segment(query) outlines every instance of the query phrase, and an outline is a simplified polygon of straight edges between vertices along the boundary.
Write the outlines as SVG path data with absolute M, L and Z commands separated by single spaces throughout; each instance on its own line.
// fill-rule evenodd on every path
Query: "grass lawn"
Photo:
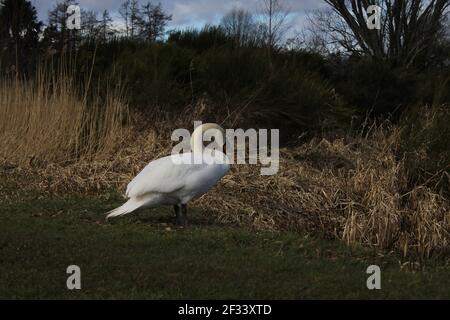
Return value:
M 262 299 L 359 298 L 370 299 L 393 298 L 450 298 L 450 267 L 441 262 L 431 261 L 418 272 L 401 270 L 398 260 L 391 256 L 382 257 L 369 250 L 348 248 L 336 241 L 320 241 L 295 234 L 260 232 L 218 224 L 205 213 L 194 210 L 190 212 L 190 228 L 177 229 L 170 225 L 172 212 L 169 208 L 151 212 L 146 211 L 109 222 L 104 221 L 104 213 L 120 204 L 121 200 L 102 197 L 77 199 L 42 199 L 28 200 L 18 204 L 2 204 L 0 211 L 0 299 L 51 299 L 55 298 L 74 299 L 96 298 L 145 299 Z M 382 291 L 370 291 L 366 288 L 367 266 L 378 264 L 382 270 Z M 81 267 L 82 291 L 69 291 L 66 287 L 66 270 L 69 265 L 77 265 Z

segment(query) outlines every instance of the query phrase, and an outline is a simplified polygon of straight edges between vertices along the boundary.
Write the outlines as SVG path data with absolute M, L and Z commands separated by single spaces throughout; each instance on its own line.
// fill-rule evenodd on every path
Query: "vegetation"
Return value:
M 39 48 L 39 34 L 43 25 L 42 22 L 37 22 L 37 12 L 30 2 L 23 0 L 1 0 L 0 4 L 0 65 L 5 72 L 11 74 L 27 73 L 33 70 L 33 59 L 28 60 L 28 57 L 37 55 Z M 7 63 L 5 66 L 5 59 Z
M 408 7 L 401 7 L 402 1 L 376 1 L 383 5 L 388 33 L 367 34 L 361 23 L 362 8 L 352 6 L 353 1 L 326 1 L 341 20 L 328 19 L 330 11 L 319 12 L 309 32 L 285 43 L 288 13 L 281 0 L 262 0 L 262 12 L 255 14 L 236 8 L 223 17 L 219 25 L 166 32 L 171 16 L 159 5 L 131 0 L 124 2 L 120 11 L 125 27 L 117 31 L 108 13 L 83 12 L 82 30 L 68 30 L 64 24 L 71 0 L 60 1 L 51 11 L 45 30 L 29 0 L 1 0 L 0 17 L 15 16 L 0 21 L 0 203 L 8 204 L 0 215 L 0 259 L 6 276 L 0 279 L 0 288 L 13 288 L 10 294 L 0 291 L 0 297 L 71 297 L 70 293 L 60 291 L 58 278 L 42 284 L 42 290 L 29 286 L 39 275 L 24 276 L 29 262 L 43 268 L 49 257 L 39 257 L 43 246 L 51 246 L 56 253 L 54 262 L 45 273 L 47 281 L 73 258 L 89 263 L 95 257 L 88 276 L 92 287 L 75 298 L 95 297 L 210 298 L 393 297 L 448 297 L 443 274 L 447 272 L 450 249 L 450 80 L 448 24 L 445 13 L 450 1 L 410 1 Z M 111 225 L 101 221 L 102 214 L 119 202 L 110 192 L 120 190 L 150 161 L 171 152 L 170 135 L 175 128 L 191 128 L 194 120 L 219 123 L 228 128 L 281 128 L 282 144 L 279 175 L 261 178 L 258 166 L 235 166 L 213 192 L 194 202 L 197 212 L 190 230 L 173 229 L 165 209 L 154 212 L 154 220 L 138 215 Z M 377 296 L 360 287 L 365 281 L 349 277 L 375 261 L 386 266 L 390 289 Z M 186 291 L 206 273 L 212 282 L 200 284 L 190 295 Z M 402 264 L 420 266 L 418 275 L 399 270 Z M 250 280 L 237 290 L 237 268 Z M 190 265 L 195 272 L 185 276 L 178 271 L 181 265 Z M 64 250 L 74 239 L 86 239 L 69 251 Z M 179 259 L 163 271 L 161 266 L 178 254 Z M 125 273 L 131 261 L 136 261 L 135 273 Z M 41 239 L 33 241 L 32 235 L 43 230 Z M 254 273 L 255 266 L 249 256 L 258 262 L 259 273 Z M 276 278 L 280 286 L 262 280 Z M 146 285 L 135 285 L 142 276 Z M 100 269 L 109 264 L 111 272 Z
M 12 205 L 2 205 L 0 215 L 0 298 L 5 299 L 186 299 L 327 299 L 436 298 L 450 298 L 449 268 L 430 260 L 423 267 L 427 272 L 417 272 L 418 265 L 405 264 L 401 267 L 393 256 L 377 256 L 373 251 L 356 248 L 350 249 L 340 244 L 317 240 L 289 233 L 253 232 L 249 230 L 218 224 L 206 212 L 196 211 L 191 218 L 193 226 L 185 230 L 173 228 L 167 221 L 171 214 L 167 209 L 153 212 L 151 216 L 140 214 L 113 224 L 105 222 L 103 213 L 119 204 L 120 200 L 110 196 L 101 198 L 78 198 L 34 199 Z M 383 267 L 382 291 L 370 291 L 366 289 L 367 267 L 375 263 Z M 82 290 L 69 291 L 66 287 L 66 268 L 74 263 L 80 266 Z
M 56 77 L 41 72 L 34 81 L 6 80 L 0 83 L 0 136 L 2 143 L 0 156 L 12 160 L 21 165 L 25 164 L 57 162 L 75 161 L 92 159 L 93 155 L 111 154 L 120 142 L 123 131 L 122 127 L 128 119 L 128 110 L 123 98 L 121 88 L 117 87 L 112 88 L 102 96 L 95 90 L 86 88 L 84 95 L 77 93 L 72 79 L 60 71 Z M 16 140 L 20 137 L 20 143 Z
M 446 0 L 427 1 L 419 0 L 403 1 L 399 0 L 389 1 L 357 1 L 325 0 L 330 6 L 330 10 L 325 13 L 321 12 L 315 15 L 316 21 L 316 27 L 323 30 L 327 37 L 338 43 L 348 51 L 357 54 L 364 54 L 378 60 L 384 61 L 393 66 L 410 66 L 414 65 L 429 66 L 436 62 L 434 57 L 442 43 L 440 42 L 445 22 L 445 13 L 450 3 Z M 381 17 L 377 31 L 367 27 L 366 13 L 374 13 L 368 8 L 372 5 L 378 5 Z M 339 22 L 341 18 L 345 23 Z

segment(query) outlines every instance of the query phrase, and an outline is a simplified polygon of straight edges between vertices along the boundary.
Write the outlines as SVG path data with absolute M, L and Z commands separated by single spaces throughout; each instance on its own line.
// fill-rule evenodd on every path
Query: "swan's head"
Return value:
M 219 145 L 223 145 L 223 150 L 225 150 L 226 138 L 226 134 L 224 129 L 220 125 L 213 123 L 207 123 L 199 126 L 195 129 L 193 134 L 191 138 L 191 146 L 192 150 L 196 150 L 199 151 L 203 149 L 203 141 L 209 141 L 208 144 L 214 142 Z

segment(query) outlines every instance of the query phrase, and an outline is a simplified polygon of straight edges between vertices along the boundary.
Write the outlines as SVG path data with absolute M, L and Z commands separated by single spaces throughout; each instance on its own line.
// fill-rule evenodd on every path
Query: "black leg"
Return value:
M 182 204 L 181 207 L 181 224 L 182 226 L 186 226 L 187 224 L 187 206 L 186 204 Z
M 176 217 L 176 224 L 179 225 L 181 221 L 181 209 L 179 205 L 174 205 L 174 209 Z

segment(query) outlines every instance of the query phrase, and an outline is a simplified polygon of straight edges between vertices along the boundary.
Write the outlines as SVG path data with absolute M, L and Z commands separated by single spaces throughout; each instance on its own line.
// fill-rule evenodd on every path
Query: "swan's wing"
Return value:
M 184 187 L 185 176 L 189 173 L 189 169 L 184 165 L 178 165 L 173 161 L 171 155 L 151 162 L 129 183 L 126 194 L 128 198 L 138 197 L 150 193 L 161 193 L 166 194 L 174 192 Z

